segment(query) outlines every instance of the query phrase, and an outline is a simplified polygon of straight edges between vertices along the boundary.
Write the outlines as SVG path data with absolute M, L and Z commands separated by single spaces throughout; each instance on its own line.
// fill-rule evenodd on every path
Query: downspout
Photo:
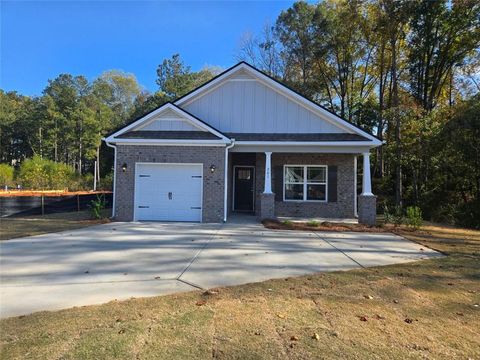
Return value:
M 115 202 L 116 196 L 116 175 L 117 163 L 116 165 L 117 157 L 117 146 L 110 143 L 104 138 L 103 140 L 104 140 L 106 145 L 114 149 L 114 165 L 113 184 L 113 191 L 112 210 L 112 218 L 116 217 L 115 216 L 115 206 L 116 200 Z
M 233 148 L 235 144 L 235 139 L 231 138 L 231 144 L 225 148 L 225 164 L 224 171 L 225 175 L 224 184 L 224 217 L 223 222 L 225 223 L 227 220 L 227 206 L 228 186 L 228 157 L 229 149 Z
M 354 189 L 353 187 L 354 195 L 354 217 L 357 218 L 358 218 L 357 196 L 357 155 L 355 155 L 354 158 Z

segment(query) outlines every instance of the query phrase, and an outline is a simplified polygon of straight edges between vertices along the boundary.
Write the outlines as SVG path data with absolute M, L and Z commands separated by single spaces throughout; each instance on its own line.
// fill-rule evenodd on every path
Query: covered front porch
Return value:
M 235 214 L 251 214 L 260 219 L 325 219 L 325 221 L 344 221 L 374 224 L 376 220 L 376 198 L 371 192 L 370 161 L 369 152 L 335 152 L 331 151 L 319 152 L 320 148 L 303 152 L 298 149 L 266 149 L 271 151 L 246 151 L 243 147 L 234 148 L 228 151 L 226 204 L 228 217 Z M 363 161 L 361 180 L 357 181 L 358 160 Z

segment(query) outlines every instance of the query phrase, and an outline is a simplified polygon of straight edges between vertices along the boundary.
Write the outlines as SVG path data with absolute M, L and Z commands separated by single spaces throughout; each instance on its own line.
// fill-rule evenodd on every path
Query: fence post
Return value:
M 97 161 L 95 161 L 94 164 L 94 181 L 93 190 L 96 191 L 97 189 Z
M 77 194 L 77 212 L 80 212 L 80 205 L 79 194 Z
M 41 195 L 41 215 L 44 215 L 44 197 L 45 196 Z

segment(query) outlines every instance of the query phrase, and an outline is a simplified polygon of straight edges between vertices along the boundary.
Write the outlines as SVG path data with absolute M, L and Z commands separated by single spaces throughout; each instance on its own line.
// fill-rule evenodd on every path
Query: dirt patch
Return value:
M 0 218 L 0 241 L 16 238 L 43 234 L 71 230 L 110 222 L 109 218 L 111 211 L 110 209 L 105 209 L 102 213 L 103 218 L 99 219 L 93 219 L 90 211 L 86 211 L 62 213 L 57 213 L 45 215 Z

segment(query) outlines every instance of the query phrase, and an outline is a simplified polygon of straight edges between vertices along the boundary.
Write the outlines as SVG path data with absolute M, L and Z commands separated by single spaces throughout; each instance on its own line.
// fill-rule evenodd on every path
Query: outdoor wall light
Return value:
M 127 164 L 125 163 L 123 163 L 122 167 L 122 171 L 125 172 L 126 172 L 127 168 Z
M 213 175 L 214 171 L 215 173 L 216 167 L 213 163 L 210 167 L 210 171 Z

